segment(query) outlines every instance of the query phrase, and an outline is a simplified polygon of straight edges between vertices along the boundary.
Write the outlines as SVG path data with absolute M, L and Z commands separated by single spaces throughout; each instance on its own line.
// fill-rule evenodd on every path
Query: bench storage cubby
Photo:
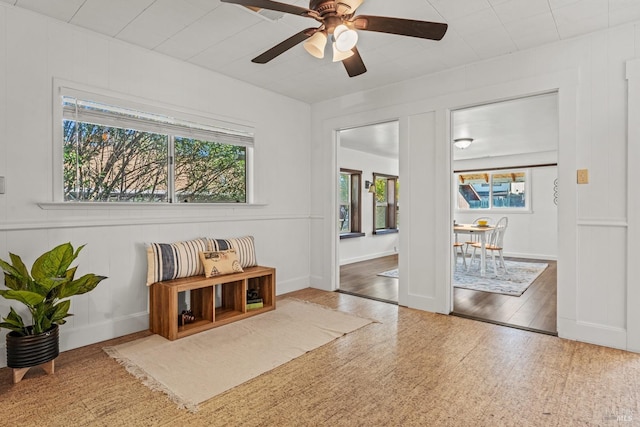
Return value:
M 276 280 L 274 268 L 262 266 L 247 267 L 242 272 L 206 278 L 204 275 L 187 277 L 172 280 L 157 282 L 150 285 L 150 331 L 171 340 L 177 339 L 275 309 L 275 287 Z M 196 319 L 192 323 L 179 324 L 179 308 L 178 304 L 180 292 L 189 292 L 191 310 Z M 247 309 L 247 290 L 254 290 L 262 301 L 262 307 Z M 220 301 L 216 305 L 216 294 L 220 295 Z M 216 286 L 220 286 L 220 292 L 216 292 Z

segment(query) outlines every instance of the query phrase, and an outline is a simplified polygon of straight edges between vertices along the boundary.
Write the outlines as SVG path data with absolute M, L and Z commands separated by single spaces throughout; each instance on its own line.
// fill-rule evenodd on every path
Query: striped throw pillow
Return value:
M 222 251 L 231 249 L 235 249 L 239 261 L 242 268 L 252 267 L 257 265 L 257 261 L 253 236 L 244 236 L 244 237 L 225 239 L 208 239 L 208 251 Z
M 196 240 L 176 242 L 171 244 L 159 243 L 150 243 L 147 247 L 147 259 L 148 263 L 147 286 L 157 282 L 204 274 L 203 266 L 199 256 L 199 252 L 207 251 L 207 239 L 194 239 Z

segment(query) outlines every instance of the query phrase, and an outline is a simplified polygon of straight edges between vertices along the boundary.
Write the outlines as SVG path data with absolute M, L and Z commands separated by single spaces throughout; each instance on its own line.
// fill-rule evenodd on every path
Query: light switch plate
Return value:
M 579 169 L 581 170 L 577 170 L 577 183 L 580 184 L 588 184 L 589 180 L 588 169 Z
M 0 194 L 4 194 L 5 192 L 5 177 L 0 177 Z

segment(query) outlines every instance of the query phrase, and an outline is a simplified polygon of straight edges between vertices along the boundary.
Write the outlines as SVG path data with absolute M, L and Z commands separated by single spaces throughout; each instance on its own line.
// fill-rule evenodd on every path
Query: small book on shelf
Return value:
M 261 308 L 264 306 L 262 301 L 258 302 L 256 302 L 250 303 L 248 302 L 246 306 L 247 310 L 251 310 Z

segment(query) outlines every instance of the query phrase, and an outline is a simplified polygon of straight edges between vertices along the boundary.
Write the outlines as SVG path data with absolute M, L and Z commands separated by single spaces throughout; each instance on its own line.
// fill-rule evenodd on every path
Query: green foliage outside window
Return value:
M 64 178 L 64 200 L 90 201 L 169 202 L 170 153 L 169 148 L 170 135 L 107 126 L 70 120 L 63 120 Z M 187 138 L 174 137 L 173 168 L 176 201 L 181 202 L 246 202 L 246 147 Z

